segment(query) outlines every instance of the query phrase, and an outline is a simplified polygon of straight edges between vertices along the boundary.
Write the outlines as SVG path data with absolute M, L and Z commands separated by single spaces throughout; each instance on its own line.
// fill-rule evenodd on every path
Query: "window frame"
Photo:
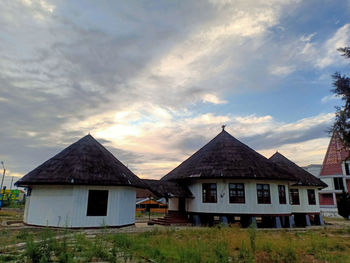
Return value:
M 202 183 L 202 203 L 217 203 L 217 184 L 215 183 Z M 214 185 L 215 185 L 215 189 L 210 187 Z M 211 194 L 215 192 L 215 196 Z
M 341 190 L 343 191 L 345 189 L 344 186 L 343 178 L 341 177 L 334 177 L 333 179 L 334 189 L 337 190 Z
M 257 194 L 257 200 L 258 204 L 271 204 L 271 199 L 270 184 L 256 184 Z M 261 196 L 259 198 L 259 192 L 261 192 Z M 268 193 L 267 197 L 266 195 L 265 197 L 265 193 Z M 259 186 L 261 186 L 261 189 L 259 189 Z M 267 189 L 265 189 L 265 186 L 267 186 Z
M 232 204 L 245 204 L 245 188 L 244 183 L 229 183 L 228 188 L 229 186 L 229 203 Z M 240 196 L 239 192 L 243 192 L 243 196 Z M 242 188 L 238 188 L 237 186 L 242 186 Z M 234 188 L 232 187 L 231 189 L 231 186 L 235 186 Z M 232 195 L 232 193 L 235 193 L 235 195 Z
M 286 191 L 286 189 L 285 185 L 278 185 L 279 202 L 279 204 L 287 204 Z M 283 189 L 283 191 L 280 190 Z
M 316 205 L 316 194 L 314 189 L 307 189 L 308 200 L 308 204 L 311 205 Z M 313 192 L 313 194 L 310 194 L 310 192 Z
M 89 189 L 88 192 L 87 207 L 86 212 L 86 216 L 90 217 L 91 215 L 92 217 L 99 216 L 107 216 L 108 210 L 108 208 L 109 190 L 105 190 Z M 100 200 L 99 201 L 96 197 L 100 198 Z
M 350 175 L 350 163 L 346 162 L 344 164 L 345 171 L 345 175 L 348 176 Z
M 289 189 L 290 203 L 292 205 L 300 205 L 300 198 L 299 189 Z M 297 197 L 298 202 L 294 202 L 294 197 Z M 294 194 L 298 193 L 297 194 L 297 195 Z

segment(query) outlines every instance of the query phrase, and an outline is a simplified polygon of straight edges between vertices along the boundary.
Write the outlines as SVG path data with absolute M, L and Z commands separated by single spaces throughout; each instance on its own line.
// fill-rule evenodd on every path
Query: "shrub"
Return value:
M 42 263 L 49 262 L 51 258 L 51 255 L 55 248 L 56 243 L 53 234 L 50 230 L 47 229 L 43 231 L 43 232 L 40 236 L 40 241 L 36 242 L 35 242 L 33 237 L 32 235 L 27 233 L 26 236 L 27 236 L 26 243 L 25 255 L 30 259 L 32 263 Z
M 227 263 L 229 262 L 228 257 L 228 244 L 225 242 L 219 242 L 215 245 L 214 250 L 216 257 L 216 262 L 221 263 Z
M 298 262 L 297 260 L 297 256 L 295 251 L 291 245 L 289 246 L 288 247 L 284 249 L 284 262 L 287 263 L 294 263 Z
M 256 226 L 255 224 L 251 224 L 248 229 L 249 238 L 251 247 L 253 254 L 255 253 L 256 249 L 255 241 L 256 239 Z
M 32 263 L 39 263 L 42 257 L 40 249 L 40 244 L 34 242 L 34 239 L 32 235 L 31 235 L 27 237 L 26 243 L 25 256 L 29 258 L 30 259 Z
M 73 262 L 73 256 L 69 250 L 68 245 L 68 233 L 69 233 L 67 228 L 65 228 L 64 232 L 63 230 L 63 235 L 59 242 L 57 244 L 56 250 L 55 250 L 57 258 L 59 263 L 69 263 Z
M 239 250 L 239 253 L 237 259 L 237 263 L 253 263 L 254 261 L 254 257 L 251 251 L 248 247 L 247 248 L 242 240 L 241 246 Z

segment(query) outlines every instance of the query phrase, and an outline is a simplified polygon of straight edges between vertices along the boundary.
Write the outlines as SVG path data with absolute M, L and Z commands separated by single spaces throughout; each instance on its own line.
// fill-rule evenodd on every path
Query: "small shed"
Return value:
M 162 202 L 162 199 L 158 200 L 156 200 L 150 197 L 146 197 L 148 198 L 138 198 L 136 201 L 136 211 L 138 212 L 142 212 L 161 213 L 167 213 L 168 209 L 167 208 L 167 204 Z
M 30 225 L 79 228 L 98 227 L 107 226 L 118 227 L 135 224 L 135 216 L 136 188 L 144 188 L 142 181 L 97 141 L 91 135 L 87 135 L 62 151 L 17 181 L 15 185 L 29 188 L 25 207 L 24 222 Z

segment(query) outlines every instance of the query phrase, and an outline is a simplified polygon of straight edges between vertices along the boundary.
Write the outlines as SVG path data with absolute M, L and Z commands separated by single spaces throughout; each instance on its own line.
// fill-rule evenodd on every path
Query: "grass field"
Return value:
M 88 231 L 51 230 L 43 228 L 15 229 L 1 228 L 1 240 L 7 239 L 6 243 L 1 243 L 0 252 L 0 262 L 114 262 L 190 262 L 258 262 L 284 262 L 288 263 L 297 262 L 350 262 L 350 222 L 343 220 L 335 220 L 336 225 L 309 229 L 295 230 L 263 230 L 251 228 L 244 229 L 234 226 L 228 228 L 216 227 L 209 228 L 205 227 L 196 228 L 190 227 L 175 228 L 171 227 L 154 227 L 141 233 L 110 233 L 109 229 L 102 229 L 94 232 Z M 9 244 L 16 244 L 24 241 L 24 245 L 8 247 Z

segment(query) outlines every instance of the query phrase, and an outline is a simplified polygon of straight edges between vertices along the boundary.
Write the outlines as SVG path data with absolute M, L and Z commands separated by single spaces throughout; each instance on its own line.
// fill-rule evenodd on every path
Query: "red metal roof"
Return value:
M 320 175 L 320 176 L 331 175 L 338 175 L 343 174 L 341 165 L 342 161 L 346 159 L 348 157 L 349 153 L 344 147 L 342 141 L 340 137 L 337 133 L 333 133 L 324 159 L 322 169 Z

